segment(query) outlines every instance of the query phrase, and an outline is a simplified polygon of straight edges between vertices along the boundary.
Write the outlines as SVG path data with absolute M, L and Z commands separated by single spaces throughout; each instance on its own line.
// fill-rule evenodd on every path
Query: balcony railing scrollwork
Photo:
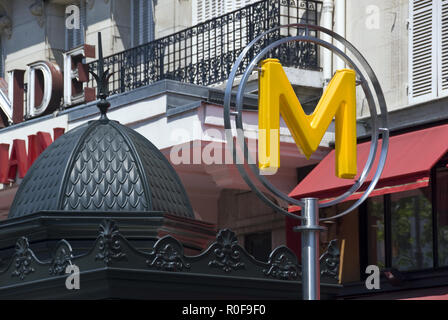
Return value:
M 175 80 L 205 86 L 225 81 L 228 77 L 235 60 L 248 43 L 263 32 L 277 26 L 297 23 L 318 24 L 322 3 L 318 1 L 304 0 L 263 0 L 253 4 L 167 36 L 104 58 L 105 69 L 109 68 L 113 74 L 110 80 L 110 94 L 122 93 L 165 79 Z M 270 54 L 279 58 L 284 66 L 296 67 L 304 69 L 319 69 L 318 51 L 315 44 L 302 42 L 287 43 Z M 240 68 L 241 74 L 256 54 L 268 44 L 287 36 L 293 36 L 306 32 L 297 28 L 285 28 L 272 33 L 262 39 L 246 57 Z M 89 68 L 96 73 L 97 61 L 89 63 Z M 89 86 L 94 88 L 94 81 L 90 78 Z

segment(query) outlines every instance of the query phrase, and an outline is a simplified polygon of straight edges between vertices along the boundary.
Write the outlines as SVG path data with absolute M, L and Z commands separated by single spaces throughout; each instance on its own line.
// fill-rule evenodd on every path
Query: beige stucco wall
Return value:
M 190 27 L 192 23 L 192 0 L 156 0 L 155 9 L 155 38 L 160 38 L 165 36 L 176 32 L 186 28 Z
M 62 43 L 58 43 L 60 39 L 55 35 L 55 24 L 58 20 L 58 6 L 51 4 L 46 9 L 45 19 L 42 25 L 39 22 L 39 18 L 32 15 L 27 1 L 10 1 L 9 7 L 7 12 L 12 22 L 12 31 L 10 39 L 4 32 L 2 35 L 2 45 L 5 56 L 5 67 L 6 71 L 17 68 L 24 69 L 27 64 L 39 60 L 53 60 L 58 55 L 57 50 L 63 49 L 64 39 L 62 37 Z M 54 45 L 55 52 L 50 49 L 47 42 L 51 41 Z
M 130 48 L 131 44 L 131 36 L 130 1 L 109 0 L 111 1 L 95 1 L 94 5 L 91 9 L 87 8 L 87 20 L 86 43 L 92 45 L 97 45 L 98 32 L 102 32 L 103 53 L 105 57 L 124 50 Z
M 407 93 L 408 73 L 408 31 L 407 27 L 409 4 L 409 0 L 347 0 L 346 5 L 346 37 L 364 56 L 372 67 L 378 78 L 384 92 L 389 111 L 401 108 L 406 107 L 408 103 Z M 358 95 L 358 110 L 361 110 L 364 115 L 367 111 L 367 103 Z M 378 26 L 375 25 L 375 11 L 378 7 Z
M 5 58 L 5 70 L 24 69 L 29 63 L 41 60 L 56 61 L 62 68 L 62 53 L 65 49 L 65 7 L 72 2 L 57 1 L 53 0 L 45 2 L 44 16 L 40 17 L 33 16 L 30 9 L 31 1 L 21 0 L 10 1 L 2 0 L 0 6 L 12 21 L 11 38 L 4 31 L 1 36 L 3 51 Z M 92 7 L 87 6 L 87 15 L 86 44 L 97 45 L 97 33 L 102 31 L 103 47 L 104 56 L 107 56 L 130 48 L 131 40 L 130 1 L 111 0 L 109 1 L 94 1 Z

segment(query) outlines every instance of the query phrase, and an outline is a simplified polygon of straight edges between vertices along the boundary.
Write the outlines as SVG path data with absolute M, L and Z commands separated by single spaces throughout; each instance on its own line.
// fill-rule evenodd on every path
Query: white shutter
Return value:
M 143 44 L 147 42 L 149 29 L 148 13 L 149 9 L 148 1 L 146 0 L 140 0 L 140 18 L 139 16 L 140 22 L 140 29 L 141 31 L 139 39 L 139 44 Z
M 225 3 L 225 13 L 228 13 L 237 9 L 237 8 L 241 7 L 241 0 L 226 0 Z
M 409 53 L 409 103 L 416 103 L 426 101 L 437 97 L 437 47 L 436 43 L 437 31 L 437 4 L 439 0 L 410 0 Z
M 437 40 L 438 48 L 438 89 L 439 97 L 448 96 L 448 0 L 439 0 L 438 3 L 438 29 L 438 42 Z
M 192 21 L 194 25 L 204 22 L 208 20 L 225 14 L 236 10 L 241 8 L 245 6 L 256 2 L 261 0 L 193 0 L 192 9 Z

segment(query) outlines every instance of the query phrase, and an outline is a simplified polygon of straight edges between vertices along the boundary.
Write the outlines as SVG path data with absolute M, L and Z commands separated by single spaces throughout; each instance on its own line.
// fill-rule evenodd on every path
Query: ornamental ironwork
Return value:
M 49 272 L 50 275 L 61 275 L 65 274 L 65 271 L 68 265 L 71 265 L 74 257 L 72 248 L 70 244 L 65 240 L 60 240 L 57 246 L 52 260 L 50 265 Z
M 245 263 L 241 261 L 241 252 L 235 233 L 228 229 L 224 229 L 219 232 L 217 237 L 217 241 L 215 247 L 213 251 L 214 255 L 214 259 L 209 262 L 209 266 L 219 268 L 226 272 L 229 272 L 233 270 L 244 269 L 245 267 Z
M 116 222 L 112 220 L 106 219 L 101 223 L 100 228 L 100 234 L 98 239 L 99 243 L 99 251 L 96 256 L 96 260 L 102 260 L 106 265 L 110 265 L 112 261 L 117 260 L 121 260 L 126 258 L 126 254 L 122 252 L 121 243 L 121 236 Z
M 291 250 L 286 247 L 282 247 L 276 248 L 271 254 L 269 258 L 268 264 L 268 268 L 263 271 L 265 275 L 275 278 L 283 280 L 292 280 L 297 279 L 300 275 L 300 268 L 298 264 L 297 258 Z
M 11 275 L 13 277 L 18 277 L 23 281 L 27 275 L 35 271 L 34 267 L 32 267 L 33 260 L 34 256 L 32 251 L 30 250 L 29 245 L 28 239 L 26 237 L 22 237 L 16 242 L 15 251 L 15 258 L 14 256 L 15 267 Z
M 142 250 L 135 247 L 120 232 L 115 220 L 106 219 L 100 225 L 101 231 L 92 246 L 85 252 L 79 255 L 74 255 L 71 244 L 65 240 L 61 240 L 54 249 L 50 259 L 42 260 L 37 257 L 31 248 L 27 238 L 23 237 L 17 241 L 15 253 L 7 266 L 0 268 L 0 296 L 2 287 L 48 280 L 66 276 L 65 271 L 68 265 L 75 265 L 81 270 L 81 275 L 96 270 L 111 268 L 115 270 L 128 270 L 153 273 L 169 271 L 175 273 L 191 274 L 196 276 L 219 277 L 230 278 L 234 277 L 264 280 L 273 280 L 289 282 L 301 281 L 301 267 L 295 254 L 289 249 L 283 246 L 276 248 L 270 255 L 268 262 L 258 261 L 238 244 L 237 238 L 234 232 L 227 229 L 219 231 L 215 240 L 206 250 L 195 256 L 185 256 L 184 247 L 178 240 L 169 235 L 160 239 L 148 250 Z M 322 282 L 333 284 L 338 281 L 328 274 L 322 273 Z M 339 265 L 339 255 L 332 255 L 334 266 Z M 321 259 L 321 264 L 326 263 L 324 255 Z
M 318 25 L 322 3 L 318 1 L 306 0 L 296 1 L 274 0 L 263 0 L 237 10 L 156 40 L 118 53 L 104 58 L 104 65 L 100 66 L 97 60 L 89 64 L 89 71 L 98 74 L 100 68 L 104 67 L 110 71 L 110 83 L 108 89 L 110 95 L 129 91 L 162 80 L 167 79 L 200 85 L 208 85 L 226 81 L 230 74 L 233 65 L 239 55 L 250 42 L 265 31 L 278 26 L 297 23 Z M 319 69 L 317 45 L 313 43 L 288 43 L 274 50 L 271 54 L 279 59 L 284 66 L 315 70 Z M 290 27 L 268 35 L 256 43 L 242 62 L 238 73 L 242 74 L 252 59 L 267 45 L 285 37 L 294 36 L 305 33 L 305 29 Z M 95 87 L 95 79 L 91 76 L 89 80 L 89 87 Z
M 320 260 L 320 272 L 322 276 L 327 276 L 331 278 L 338 279 L 339 275 L 340 253 L 339 245 L 337 240 L 331 240 L 325 252 L 321 255 Z
M 161 239 L 154 245 L 154 249 L 151 250 L 149 254 L 151 256 L 146 261 L 147 265 L 151 268 L 155 268 L 160 270 L 169 271 L 181 271 L 184 269 L 190 269 L 191 265 L 185 261 L 182 245 L 177 240 L 170 236 L 166 236 Z

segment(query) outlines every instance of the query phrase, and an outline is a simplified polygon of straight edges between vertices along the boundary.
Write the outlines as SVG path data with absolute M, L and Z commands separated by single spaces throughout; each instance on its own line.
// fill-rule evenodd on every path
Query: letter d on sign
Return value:
M 66 274 L 70 274 L 67 278 L 65 283 L 66 287 L 68 290 L 72 290 L 76 289 L 76 290 L 80 289 L 80 273 L 79 268 L 75 265 L 70 265 L 66 267 L 65 272 Z
M 380 271 L 378 266 L 374 265 L 368 265 L 366 269 L 365 273 L 370 275 L 366 278 L 365 284 L 367 289 L 369 290 L 376 289 L 380 289 Z

